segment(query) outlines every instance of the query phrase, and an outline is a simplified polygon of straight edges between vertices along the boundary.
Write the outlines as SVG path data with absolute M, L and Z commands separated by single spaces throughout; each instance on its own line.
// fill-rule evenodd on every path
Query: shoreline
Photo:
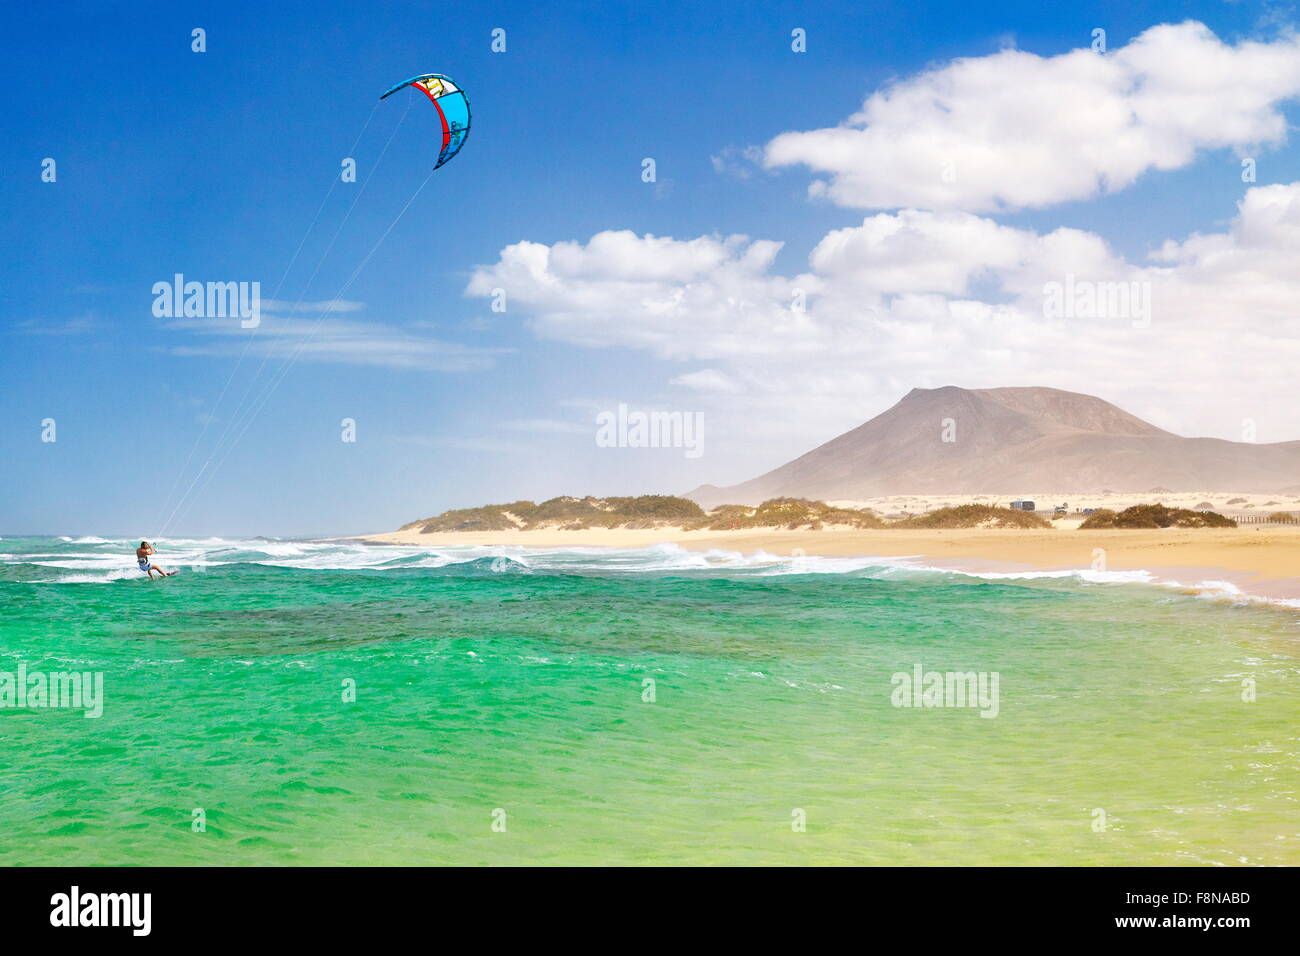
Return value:
M 1290 606 L 1300 604 L 1300 525 L 1257 525 L 1228 529 L 1117 529 L 1085 532 L 1074 529 L 826 529 L 808 532 L 766 528 L 725 531 L 696 531 L 677 528 L 554 530 L 483 532 L 392 532 L 346 538 L 368 544 L 437 547 L 498 547 L 631 550 L 671 543 L 692 551 L 722 550 L 750 554 L 761 552 L 787 558 L 801 551 L 806 556 L 909 559 L 921 566 L 971 574 L 1034 574 L 1094 571 L 1094 560 L 1104 557 L 1105 572 L 1148 572 L 1148 583 L 1180 587 L 1201 594 L 1218 590 L 1234 597 L 1224 583 L 1241 592 L 1239 596 Z

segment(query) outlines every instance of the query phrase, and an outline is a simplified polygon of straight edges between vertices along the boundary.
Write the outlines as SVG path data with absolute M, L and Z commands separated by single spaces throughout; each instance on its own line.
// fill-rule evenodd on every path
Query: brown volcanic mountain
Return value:
M 1173 491 L 1219 490 L 1273 492 L 1300 482 L 1300 441 L 1271 444 L 1240 443 L 1208 438 L 1185 438 L 1157 428 L 1096 397 L 1043 387 L 1017 387 L 972 390 L 948 386 L 913 390 L 891 408 L 862 425 L 755 479 L 727 488 L 705 485 L 686 495 L 707 508 L 726 503 L 753 504 L 781 495 L 819 499 L 856 499 L 897 494 L 984 493 L 1146 491 L 1159 487 Z M 942 440 L 948 418 L 955 441 Z

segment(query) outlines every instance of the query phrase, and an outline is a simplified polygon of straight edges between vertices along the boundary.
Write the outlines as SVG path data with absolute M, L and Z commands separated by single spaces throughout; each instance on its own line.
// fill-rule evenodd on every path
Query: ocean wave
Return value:
M 459 546 L 375 545 L 351 541 L 208 538 L 159 539 L 156 563 L 170 570 L 208 570 L 265 567 L 311 572 L 448 573 L 541 573 L 611 575 L 627 574 L 740 575 L 748 577 L 785 577 L 805 575 L 834 575 L 887 580 L 936 577 L 1001 582 L 1057 581 L 1082 585 L 1152 585 L 1189 592 L 1202 599 L 1265 603 L 1292 608 L 1300 607 L 1300 600 L 1251 596 L 1229 580 L 1209 580 L 1190 584 L 1161 577 L 1149 570 L 1054 569 L 981 570 L 929 565 L 921 555 L 836 557 L 796 554 L 779 556 L 759 549 L 751 553 L 717 548 L 694 550 L 669 542 L 629 550 L 600 547 L 531 548 L 519 546 Z M 3 578 L 31 583 L 76 584 L 108 583 L 140 577 L 131 541 L 111 541 L 93 536 L 12 540 L 11 550 L 0 554 L 0 571 L 10 571 Z M 35 578 L 17 568 L 71 572 L 57 576 Z
M 1156 581 L 1155 575 L 1150 571 L 1143 569 L 1118 571 L 1086 569 L 1027 570 L 1005 571 L 979 571 L 938 568 L 930 568 L 971 577 L 993 580 L 1073 579 L 1089 583 L 1152 583 Z

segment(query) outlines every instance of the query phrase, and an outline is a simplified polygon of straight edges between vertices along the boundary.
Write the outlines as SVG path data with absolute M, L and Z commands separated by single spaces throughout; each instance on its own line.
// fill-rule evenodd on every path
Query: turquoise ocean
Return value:
M 335 865 L 533 864 L 1300 865 L 1300 608 L 1187 593 L 1118 574 L 972 575 L 930 569 L 908 560 L 790 558 L 663 546 L 633 551 L 380 547 L 351 542 L 203 539 L 158 541 L 157 563 L 180 574 L 151 583 L 134 566 L 134 540 L 3 537 L 0 556 L 0 864 Z M 920 673 L 996 677 L 996 706 L 900 706 L 902 682 Z M 102 710 L 32 705 L 31 680 L 79 672 L 102 680 Z

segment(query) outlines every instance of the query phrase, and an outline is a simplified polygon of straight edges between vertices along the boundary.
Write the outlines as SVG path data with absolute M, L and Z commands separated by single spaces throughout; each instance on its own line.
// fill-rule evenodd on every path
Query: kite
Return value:
M 449 162 L 462 148 L 470 130 L 471 116 L 468 100 L 464 92 L 447 76 L 440 74 L 423 74 L 403 81 L 394 86 L 381 96 L 381 100 L 407 86 L 414 87 L 427 95 L 437 111 L 441 127 L 441 146 L 434 170 Z

